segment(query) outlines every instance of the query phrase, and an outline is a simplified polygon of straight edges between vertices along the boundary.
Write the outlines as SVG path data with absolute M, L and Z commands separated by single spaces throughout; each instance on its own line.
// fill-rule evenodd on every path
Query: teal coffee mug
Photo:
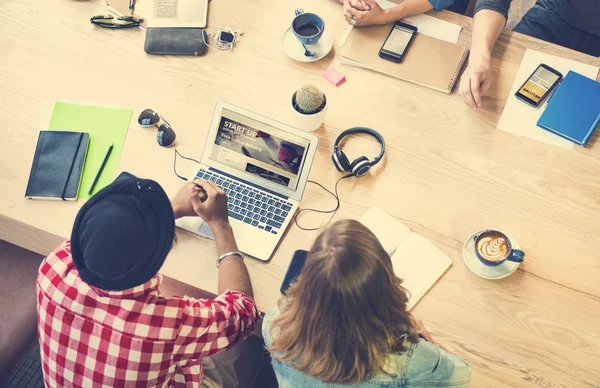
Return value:
M 301 43 L 307 45 L 313 45 L 317 43 L 323 34 L 325 27 L 324 20 L 319 16 L 313 13 L 306 13 L 301 9 L 295 10 L 296 15 L 292 22 L 291 27 L 294 34 Z
M 475 252 L 477 257 L 484 265 L 492 267 L 498 266 L 506 261 L 523 262 L 525 254 L 522 250 L 514 249 L 512 248 L 512 244 L 507 235 L 497 230 L 485 230 L 475 237 Z

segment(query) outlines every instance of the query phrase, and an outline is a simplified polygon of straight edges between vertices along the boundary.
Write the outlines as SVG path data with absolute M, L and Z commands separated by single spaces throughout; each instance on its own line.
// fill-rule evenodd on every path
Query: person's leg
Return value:
M 453 5 L 448 8 L 447 9 L 447 10 L 460 14 L 464 15 L 466 11 L 469 4 L 469 0 L 455 0 Z
M 262 338 L 252 335 L 236 346 L 224 352 L 203 359 L 204 377 L 203 387 L 208 388 L 251 388 L 262 368 L 269 363 L 268 353 L 264 347 L 264 342 Z
M 519 24 L 514 29 L 514 31 L 569 48 L 575 49 L 578 39 L 579 31 L 575 29 L 562 20 L 550 7 L 546 5 L 544 1 L 538 1 L 523 17 Z
M 584 32 L 580 32 L 578 41 L 574 49 L 591 55 L 593 56 L 600 57 L 600 37 L 595 36 Z

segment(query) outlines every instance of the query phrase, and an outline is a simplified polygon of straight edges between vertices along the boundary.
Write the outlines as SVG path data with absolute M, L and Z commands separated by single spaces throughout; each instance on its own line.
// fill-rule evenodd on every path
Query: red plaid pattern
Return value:
M 173 386 L 185 383 L 185 387 L 200 387 L 203 378 L 202 358 L 225 350 L 250 335 L 259 316 L 254 300 L 243 293 L 227 291 L 213 300 L 198 300 L 187 297 L 164 298 L 159 295 L 159 288 L 162 278 L 159 274 L 143 285 L 121 292 L 110 292 L 95 288 L 81 280 L 72 260 L 69 240 L 42 261 L 37 281 L 38 309 L 38 330 L 45 383 L 49 387 L 126 387 Z

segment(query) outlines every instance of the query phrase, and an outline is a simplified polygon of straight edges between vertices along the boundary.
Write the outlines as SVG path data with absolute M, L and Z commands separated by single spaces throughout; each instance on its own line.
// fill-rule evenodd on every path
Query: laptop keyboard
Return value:
M 42 367 L 40 361 L 28 356 L 24 361 L 19 368 L 11 378 L 5 388 L 43 388 L 45 387 L 43 379 Z
M 229 216 L 252 226 L 273 234 L 278 234 L 281 230 L 282 225 L 292 208 L 292 204 L 279 197 L 257 189 L 251 186 L 211 171 L 200 169 L 196 177 L 202 179 L 213 181 L 228 195 L 228 208 Z

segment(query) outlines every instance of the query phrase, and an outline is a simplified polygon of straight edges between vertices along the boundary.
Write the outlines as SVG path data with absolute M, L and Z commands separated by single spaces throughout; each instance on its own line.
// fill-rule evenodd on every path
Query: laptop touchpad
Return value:
M 206 222 L 202 222 L 202 223 L 199 229 L 198 228 L 198 233 L 204 236 L 209 238 L 214 239 L 214 236 L 210 228 Z

